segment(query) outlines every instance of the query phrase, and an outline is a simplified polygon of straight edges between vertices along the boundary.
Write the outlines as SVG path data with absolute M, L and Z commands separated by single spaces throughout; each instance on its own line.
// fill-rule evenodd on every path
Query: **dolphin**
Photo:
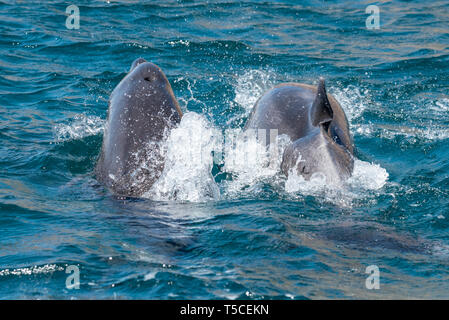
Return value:
M 159 67 L 140 57 L 133 62 L 128 73 L 115 88 L 110 96 L 108 112 L 101 152 L 95 170 L 96 178 L 117 196 L 138 197 L 150 189 L 160 176 L 164 167 L 164 153 L 161 144 L 170 130 L 180 123 L 182 112 L 176 99 L 168 79 Z
M 278 85 L 264 93 L 256 102 L 243 130 L 255 129 L 278 130 L 279 135 L 287 135 L 292 142 L 284 149 L 281 166 L 281 170 L 287 177 L 292 173 L 303 176 L 307 181 L 315 174 L 324 175 L 327 183 L 340 184 L 352 174 L 354 164 L 353 151 L 353 141 L 349 131 L 347 118 L 342 108 L 335 98 L 326 93 L 325 82 L 321 77 L 317 87 L 299 83 L 285 83 Z

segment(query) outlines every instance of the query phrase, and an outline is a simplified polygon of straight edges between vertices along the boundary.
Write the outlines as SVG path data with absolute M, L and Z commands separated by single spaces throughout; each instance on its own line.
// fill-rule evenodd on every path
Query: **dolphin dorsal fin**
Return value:
M 319 82 L 317 89 L 317 94 L 312 106 L 311 115 L 312 124 L 315 126 L 328 123 L 333 120 L 333 111 L 327 96 L 324 78 L 320 77 Z

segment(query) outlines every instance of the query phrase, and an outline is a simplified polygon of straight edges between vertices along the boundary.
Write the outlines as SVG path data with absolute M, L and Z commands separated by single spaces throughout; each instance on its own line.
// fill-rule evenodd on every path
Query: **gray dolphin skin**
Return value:
M 148 191 L 161 174 L 164 167 L 164 158 L 160 143 L 170 129 L 180 122 L 182 113 L 168 80 L 160 68 L 144 59 L 140 58 L 133 62 L 129 72 L 116 87 L 110 96 L 108 114 L 103 140 L 102 149 L 95 170 L 96 178 L 117 196 L 138 197 Z
M 292 170 L 296 170 L 296 174 L 301 175 L 308 181 L 314 173 L 320 173 L 324 175 L 327 183 L 340 183 L 346 179 L 352 174 L 354 162 L 353 157 L 353 143 L 345 113 L 335 98 L 326 93 L 324 78 L 320 78 L 318 87 L 297 83 L 287 83 L 281 84 L 269 90 L 258 99 L 243 130 L 254 129 L 278 129 L 278 135 L 286 134 L 292 142 L 284 151 L 281 167 L 282 172 L 288 176 Z

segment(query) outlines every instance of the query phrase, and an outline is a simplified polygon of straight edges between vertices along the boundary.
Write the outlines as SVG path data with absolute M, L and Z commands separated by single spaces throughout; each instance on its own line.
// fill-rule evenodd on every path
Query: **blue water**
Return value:
M 0 1 L 0 299 L 67 299 L 181 299 L 426 298 L 449 298 L 449 24 L 449 3 L 445 1 L 231 1 L 75 1 L 80 10 L 80 30 L 65 28 L 67 1 Z M 234 166 L 230 160 L 221 164 L 224 175 L 203 158 L 196 162 L 180 157 L 172 168 L 175 176 L 160 183 L 173 192 L 150 195 L 145 199 L 119 200 L 97 183 L 92 173 L 100 150 L 109 96 L 136 57 L 143 57 L 159 65 L 165 72 L 185 114 L 181 128 L 209 132 L 243 127 L 254 102 L 263 92 L 278 83 L 292 81 L 316 84 L 320 75 L 326 78 L 328 88 L 347 113 L 356 148 L 356 172 L 344 190 L 284 178 L 280 173 L 253 162 Z M 365 25 L 367 5 L 376 3 L 380 9 L 380 30 L 368 30 Z M 373 264 L 379 267 L 380 290 L 367 290 L 365 268 Z M 79 269 L 80 289 L 66 288 L 67 267 L 73 265 Z M 166 142 L 169 149 L 182 156 L 186 143 Z M 201 136 L 197 142 L 213 149 L 215 145 Z M 219 191 L 212 196 L 206 191 L 211 185 Z

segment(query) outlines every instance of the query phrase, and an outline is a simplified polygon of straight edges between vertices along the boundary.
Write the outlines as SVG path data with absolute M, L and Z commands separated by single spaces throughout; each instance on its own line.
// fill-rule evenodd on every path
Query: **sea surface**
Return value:
M 0 1 L 0 299 L 400 299 L 449 298 L 449 1 L 172 1 Z M 328 91 L 335 96 L 347 114 L 355 145 L 355 172 L 349 181 L 339 187 L 282 175 L 278 166 L 267 167 L 265 158 L 251 156 L 261 153 L 259 145 L 229 147 L 218 162 L 213 160 L 227 129 L 241 130 L 257 98 L 276 84 L 291 81 L 315 84 L 322 75 L 326 80 Z M 117 199 L 96 181 L 93 171 L 100 151 L 110 93 L 126 74 L 133 60 L 142 57 L 155 63 L 165 72 L 186 116 L 164 143 L 170 160 L 155 188 L 141 199 Z M 380 10 L 380 29 L 367 29 L 365 8 L 374 3 Z M 68 29 L 66 7 L 75 4 L 81 13 L 79 29 Z

